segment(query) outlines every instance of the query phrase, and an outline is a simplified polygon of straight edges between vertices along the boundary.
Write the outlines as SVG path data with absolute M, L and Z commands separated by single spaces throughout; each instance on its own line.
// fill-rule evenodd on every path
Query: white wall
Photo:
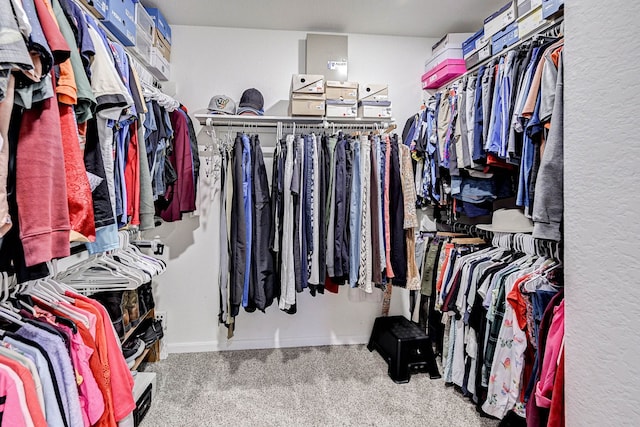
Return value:
M 164 225 L 146 236 L 158 235 L 169 245 L 171 260 L 167 272 L 157 280 L 157 310 L 168 311 L 166 340 L 170 352 L 196 351 L 332 344 L 363 343 L 367 341 L 375 317 L 380 314 L 380 302 L 351 302 L 346 288 L 342 288 L 339 295 L 325 294 L 312 299 L 307 292 L 299 295 L 297 315 L 292 316 L 282 313 L 274 305 L 264 313 L 243 313 L 238 317 L 236 335 L 231 342 L 226 340 L 226 328 L 217 326 L 218 292 L 211 283 L 216 273 L 211 259 L 214 231 L 210 224 L 214 219 L 205 213 L 200 217 L 193 217 L 178 223 Z M 173 28 L 172 65 L 172 81 L 176 82 L 177 96 L 192 112 L 206 107 L 212 95 L 224 94 L 238 100 L 243 90 L 250 87 L 257 87 L 264 95 L 266 109 L 278 101 L 288 99 L 291 75 L 302 71 L 304 62 L 303 49 L 306 33 L 301 32 L 177 26 Z M 401 129 L 405 120 L 419 108 L 421 102 L 420 75 L 434 39 L 357 35 L 349 35 L 349 80 L 365 83 L 388 83 L 395 116 Z M 392 315 L 408 311 L 407 292 L 394 288 Z
M 640 335 L 639 331 L 640 311 L 640 199 L 640 146 L 637 121 L 640 113 L 640 29 L 637 20 L 640 15 L 640 3 L 621 0 L 601 1 L 568 1 L 566 7 L 565 120 L 566 356 L 566 425 L 571 426 L 640 426 Z

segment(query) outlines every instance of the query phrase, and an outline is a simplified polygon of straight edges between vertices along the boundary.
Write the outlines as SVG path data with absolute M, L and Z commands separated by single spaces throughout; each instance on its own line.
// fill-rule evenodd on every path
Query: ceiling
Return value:
M 435 38 L 451 32 L 473 32 L 481 27 L 485 18 L 505 4 L 507 0 L 142 0 L 145 5 L 159 8 L 164 14 L 171 25 L 207 26 L 245 28 L 369 34 L 429 37 Z

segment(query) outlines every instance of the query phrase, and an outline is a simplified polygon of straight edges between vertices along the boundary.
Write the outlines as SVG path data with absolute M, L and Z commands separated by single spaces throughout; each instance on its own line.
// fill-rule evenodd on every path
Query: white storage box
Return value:
M 432 47 L 432 56 L 435 56 L 439 54 L 443 51 L 450 48 L 461 48 L 463 42 L 474 35 L 474 33 L 451 33 L 447 34 L 435 44 Z
M 392 118 L 391 101 L 380 101 L 360 101 L 358 105 L 358 113 L 359 117 L 366 118 Z
M 328 99 L 326 102 L 326 117 L 357 117 L 357 113 L 358 109 L 357 105 L 357 101 L 353 100 L 344 100 L 344 101 Z
M 447 60 L 453 59 L 458 60 L 464 59 L 463 50 L 461 46 L 459 47 L 452 47 L 441 50 L 440 53 L 434 56 L 428 60 L 425 64 L 425 73 L 435 68 L 442 63 Z
M 515 1 L 511 1 L 501 9 L 484 20 L 484 37 L 488 40 L 494 35 L 516 20 L 517 16 L 517 6 Z
M 149 69 L 153 75 L 161 81 L 168 81 L 170 77 L 170 65 L 169 63 L 158 49 L 152 46 L 151 51 L 151 58 L 150 65 Z

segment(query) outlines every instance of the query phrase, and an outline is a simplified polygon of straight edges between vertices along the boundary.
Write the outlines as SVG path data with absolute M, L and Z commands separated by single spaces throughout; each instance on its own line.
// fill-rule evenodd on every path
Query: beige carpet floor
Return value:
M 172 354 L 164 361 L 146 365 L 144 371 L 157 373 L 158 390 L 153 399 L 152 406 L 140 427 L 258 426 L 429 426 L 490 427 L 498 426 L 496 421 L 481 417 L 472 404 L 453 388 L 445 386 L 442 379 L 432 381 L 427 374 L 414 374 L 408 384 L 396 384 L 387 376 L 387 365 L 377 352 L 370 353 L 365 346 L 346 346 L 314 347 L 184 354 Z

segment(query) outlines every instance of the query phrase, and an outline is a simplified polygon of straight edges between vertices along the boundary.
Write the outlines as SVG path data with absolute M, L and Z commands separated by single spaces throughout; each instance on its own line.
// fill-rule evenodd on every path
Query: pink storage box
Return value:
M 452 80 L 462 75 L 467 71 L 464 59 L 447 59 L 431 70 L 422 75 L 422 83 L 423 89 L 436 89 L 441 87 Z

